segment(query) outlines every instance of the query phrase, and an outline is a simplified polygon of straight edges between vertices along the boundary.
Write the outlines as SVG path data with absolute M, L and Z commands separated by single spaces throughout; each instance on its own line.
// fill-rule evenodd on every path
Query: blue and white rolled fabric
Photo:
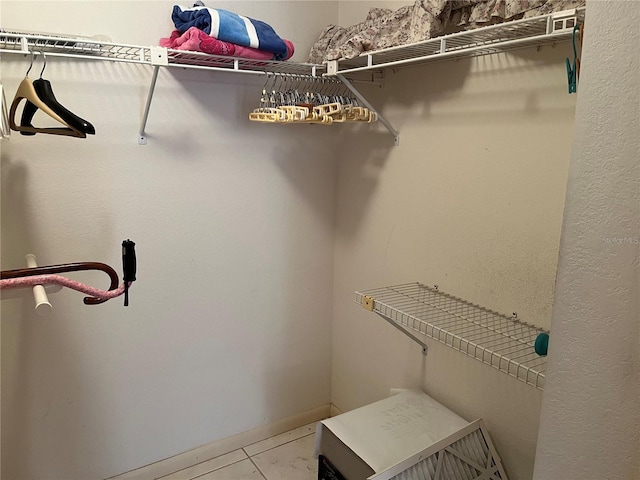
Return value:
M 191 27 L 196 27 L 211 36 L 219 40 L 274 53 L 278 56 L 285 57 L 287 53 L 287 47 L 283 39 L 278 36 L 272 27 L 264 22 L 236 14 L 227 10 L 198 6 L 187 8 L 178 5 L 174 5 L 172 16 L 175 28 L 181 32 L 185 32 Z

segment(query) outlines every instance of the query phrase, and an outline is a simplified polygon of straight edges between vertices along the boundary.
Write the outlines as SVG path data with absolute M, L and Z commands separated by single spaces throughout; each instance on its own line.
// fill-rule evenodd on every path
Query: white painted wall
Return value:
M 66 291 L 53 295 L 54 314 L 48 318 L 35 317 L 30 297 L 2 301 L 2 477 L 7 479 L 104 478 L 330 402 L 331 301 L 335 168 L 335 130 L 311 126 L 286 127 L 251 124 L 245 117 L 256 106 L 264 80 L 260 77 L 197 71 L 161 70 L 148 124 L 149 145 L 137 145 L 137 133 L 152 70 L 140 66 L 50 58 L 45 72 L 62 104 L 94 123 L 97 135 L 85 140 L 41 135 L 26 137 L 15 134 L 2 148 L 2 269 L 21 268 L 25 253 L 34 252 L 42 265 L 86 260 L 107 262 L 121 272 L 120 242 L 129 237 L 138 244 L 138 280 L 131 291 L 131 306 L 123 308 L 121 298 L 96 307 L 83 306 L 81 293 Z M 171 30 L 171 2 L 2 2 L 2 26 L 39 31 L 109 35 L 114 41 L 153 45 Z M 226 2 L 225 6 L 268 20 L 306 56 L 311 37 L 337 16 L 332 2 Z M 27 69 L 29 60 L 12 54 L 2 56 L 2 81 L 8 92 L 14 92 Z M 107 286 L 104 274 L 84 273 L 73 277 L 98 286 Z
M 640 128 L 640 2 L 593 2 L 589 3 L 580 88 L 576 111 L 575 135 L 570 168 L 552 322 L 548 382 L 544 397 L 534 479 L 640 479 L 640 142 L 638 135 Z
M 339 168 L 335 249 L 332 402 L 343 411 L 386 397 L 392 387 L 421 388 L 466 419 L 485 418 L 511 479 L 532 478 L 542 392 L 432 341 L 426 360 L 418 346 L 380 318 L 353 304 L 354 290 L 418 281 L 438 285 L 442 290 L 507 314 L 516 311 L 523 320 L 547 327 L 550 321 L 568 167 L 572 144 L 575 97 L 567 93 L 565 62 L 571 47 L 565 44 L 554 48 L 530 49 L 509 54 L 439 63 L 388 73 L 383 89 L 369 88 L 365 91 L 400 131 L 400 146 L 393 148 L 391 137 L 382 130 L 353 143 L 344 135 L 345 149 Z M 341 19 L 354 20 L 355 9 L 360 4 L 363 19 L 368 7 L 360 2 L 341 3 Z
M 567 46 L 406 69 L 388 76 L 385 88 L 362 87 L 401 131 L 401 147 L 393 147 L 385 130 L 303 128 L 287 130 L 247 124 L 245 116 L 257 99 L 261 79 L 202 72 L 162 71 L 149 123 L 150 145 L 139 148 L 135 139 L 151 72 L 134 66 L 51 60 L 46 72 L 60 98 L 96 124 L 99 134 L 87 140 L 14 137 L 2 150 L 2 268 L 18 268 L 28 250 L 37 253 L 42 264 L 89 258 L 119 266 L 119 243 L 129 236 L 138 243 L 139 277 L 127 310 L 117 301 L 93 308 L 82 306 L 80 294 L 56 294 L 54 315 L 46 321 L 33 315 L 31 299 L 2 301 L 2 390 L 3 478 L 101 478 L 326 403 L 330 400 L 345 411 L 385 397 L 391 387 L 421 387 L 465 418 L 485 418 L 512 479 L 532 478 L 542 393 L 435 343 L 425 361 L 418 347 L 380 319 L 352 304 L 353 290 L 409 281 L 438 283 L 442 289 L 500 311 L 517 311 L 524 320 L 549 327 L 576 100 L 566 93 L 564 58 L 571 52 Z M 110 35 L 115 41 L 148 44 L 169 33 L 168 2 L 4 2 L 1 10 L 3 26 L 36 30 Z M 277 24 L 279 33 L 297 43 L 297 60 L 304 60 L 312 41 L 327 23 L 351 24 L 364 17 L 370 4 L 358 2 L 318 2 L 225 2 L 223 6 Z M 25 73 L 26 59 L 2 57 L 2 81 L 11 92 Z M 333 354 L 326 305 L 333 294 Z M 105 280 L 89 273 L 77 277 L 96 284 Z M 123 18 L 122 7 L 135 11 Z

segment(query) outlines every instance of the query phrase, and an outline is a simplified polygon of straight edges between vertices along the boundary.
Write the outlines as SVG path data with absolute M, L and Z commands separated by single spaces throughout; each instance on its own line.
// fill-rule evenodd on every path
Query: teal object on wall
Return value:
M 573 64 L 568 57 L 566 60 L 566 64 L 568 81 L 568 93 L 577 93 L 577 87 L 578 79 L 579 61 L 576 46 L 576 33 L 580 31 L 580 26 L 576 24 L 573 29 L 572 35 L 573 57 Z
M 536 353 L 541 356 L 546 356 L 548 351 L 549 334 L 545 333 L 540 333 L 537 337 L 535 341 L 534 348 Z

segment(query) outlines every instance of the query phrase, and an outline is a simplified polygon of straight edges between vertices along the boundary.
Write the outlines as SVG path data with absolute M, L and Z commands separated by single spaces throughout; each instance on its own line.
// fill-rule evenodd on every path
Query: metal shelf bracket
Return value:
M 421 346 L 422 354 L 426 356 L 428 353 L 428 346 L 422 341 L 414 335 L 409 332 L 403 328 L 397 323 L 393 320 L 391 318 L 387 317 L 379 312 L 375 312 L 382 318 L 386 320 L 390 324 L 394 326 L 408 337 Z
M 168 56 L 167 49 L 162 47 L 151 47 L 151 63 L 154 67 L 150 86 L 138 136 L 138 145 L 147 145 L 147 140 L 145 131 L 151 104 L 155 89 L 160 66 L 168 66 Z
M 375 313 L 392 325 L 421 346 L 422 354 L 426 356 L 428 352 L 428 346 L 424 342 L 414 335 L 409 332 L 392 319 L 386 316 L 379 311 L 375 311 Z M 361 306 L 365 309 L 369 311 L 374 311 L 375 307 L 375 297 L 368 295 L 363 295 L 361 299 Z
M 159 70 L 159 66 L 157 64 L 154 68 L 151 82 L 144 111 L 138 136 L 138 145 L 147 145 L 147 139 L 145 130 L 148 118 L 150 108 L 157 80 Z
M 399 132 L 392 126 L 390 122 L 375 109 L 353 85 L 351 81 L 341 74 L 335 74 L 335 76 L 341 80 L 344 84 L 356 97 L 361 103 L 371 111 L 376 113 L 379 121 L 380 121 L 394 138 L 394 146 L 398 146 L 400 141 Z M 328 73 L 331 74 L 332 69 L 331 62 L 328 63 Z

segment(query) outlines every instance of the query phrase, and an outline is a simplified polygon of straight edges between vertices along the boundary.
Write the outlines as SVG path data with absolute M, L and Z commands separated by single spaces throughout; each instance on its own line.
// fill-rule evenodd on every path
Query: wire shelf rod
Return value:
M 430 306 L 434 308 L 439 309 L 464 321 L 471 321 L 473 324 L 478 322 L 464 317 L 460 314 L 456 312 L 452 311 L 454 309 L 443 307 L 438 306 L 430 303 L 426 303 Z M 510 336 L 513 340 L 519 342 L 526 343 L 521 340 L 521 338 L 515 336 L 509 335 L 503 332 L 499 332 L 496 328 L 495 331 L 504 335 Z M 484 325 L 486 329 L 487 328 L 492 329 L 490 326 Z M 414 298 L 414 300 L 419 301 L 419 300 Z M 481 326 L 483 324 L 478 323 Z
M 44 52 L 47 57 L 51 57 L 72 58 L 86 60 L 103 60 L 115 62 L 145 64 L 149 63 L 147 61 L 137 60 L 131 60 L 130 58 L 116 57 L 92 56 L 84 55 L 82 54 L 64 53 L 57 52 Z M 42 53 L 35 50 L 34 55 L 39 55 Z M 0 52 L 8 53 L 1 49 Z M 15 53 L 15 51 L 11 51 L 9 52 Z
M 119 61 L 131 63 L 140 63 L 152 65 L 151 54 L 152 49 L 163 48 L 104 42 L 90 39 L 36 34 L 17 32 L 0 32 L 0 52 L 17 54 L 44 53 L 48 55 L 69 58 Z M 169 66 L 182 66 L 186 68 L 195 68 L 195 64 L 204 69 L 218 69 L 226 71 L 240 71 L 244 73 L 295 73 L 315 76 L 323 74 L 326 70 L 326 66 L 303 63 L 253 60 L 240 58 L 210 55 L 200 52 L 191 52 L 179 50 L 165 49 L 169 58 Z M 231 65 L 226 68 L 227 63 Z
M 462 348 L 462 344 L 464 344 L 468 347 L 470 346 L 477 350 L 485 351 L 500 356 L 502 356 L 507 353 L 512 353 L 518 349 L 523 350 L 528 346 L 518 344 L 517 347 L 513 345 L 510 340 L 507 340 L 507 345 L 501 349 L 495 350 L 470 340 L 467 338 L 457 334 L 452 333 L 437 327 L 432 327 L 431 333 L 427 331 L 421 331 L 421 333 L 425 333 L 432 337 L 455 347 L 455 342 L 458 341 L 459 348 Z
M 187 69 L 198 69 L 203 70 L 224 72 L 231 73 L 238 73 L 260 75 L 268 73 L 263 71 L 244 70 L 229 68 L 209 66 L 204 65 L 188 64 L 182 64 L 170 63 L 166 66 L 171 67 L 177 67 Z
M 412 44 L 392 47 L 363 53 L 355 59 L 335 60 L 329 70 L 332 74 L 357 72 L 375 68 L 391 68 L 411 64 L 445 59 L 452 57 L 465 57 L 502 52 L 534 45 L 541 45 L 570 40 L 572 32 L 570 28 L 555 28 L 554 23 L 557 18 L 569 18 L 576 22 L 584 20 L 584 7 L 578 9 L 508 22 L 432 38 Z
M 493 25 L 436 37 L 411 44 L 390 47 L 377 50 L 373 52 L 367 52 L 373 54 L 383 54 L 400 50 L 410 47 L 414 47 L 418 48 L 422 46 L 439 45 L 440 41 L 444 39 L 447 43 L 453 41 L 462 42 L 471 40 L 478 38 L 492 39 L 496 41 L 500 41 L 512 38 L 514 32 L 524 32 L 523 35 L 540 34 L 546 33 L 547 29 L 547 19 L 548 15 L 500 23 Z
M 362 304 L 365 297 L 373 299 L 367 308 L 407 329 L 422 334 L 478 360 L 492 367 L 539 389 L 543 388 L 546 366 L 546 358 L 535 354 L 534 345 L 537 335 L 544 330 L 516 319 L 442 292 L 434 288 L 415 283 L 368 290 L 363 293 L 356 292 L 356 301 Z

